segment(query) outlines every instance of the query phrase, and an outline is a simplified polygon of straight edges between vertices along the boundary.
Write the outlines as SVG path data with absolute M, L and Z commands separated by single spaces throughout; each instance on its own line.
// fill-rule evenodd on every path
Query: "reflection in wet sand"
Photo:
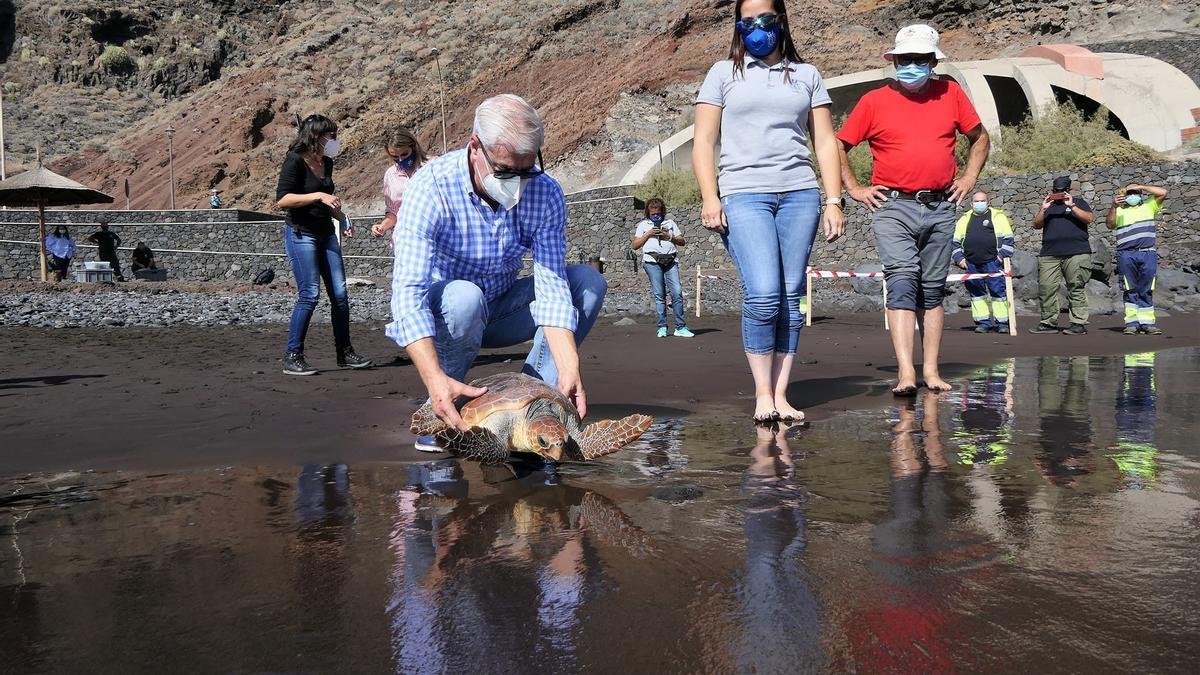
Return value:
M 248 466 L 170 474 L 68 474 L 0 479 L 0 663 L 4 672 L 573 672 L 577 671 L 708 672 L 1187 671 L 1200 657 L 1200 529 L 1200 455 L 1194 440 L 1199 350 L 1122 356 L 1016 359 L 966 373 L 954 392 L 899 403 L 887 411 L 854 411 L 805 428 L 755 429 L 729 416 L 703 415 L 660 421 L 643 439 L 605 461 L 559 467 L 487 467 L 447 459 L 419 464 Z

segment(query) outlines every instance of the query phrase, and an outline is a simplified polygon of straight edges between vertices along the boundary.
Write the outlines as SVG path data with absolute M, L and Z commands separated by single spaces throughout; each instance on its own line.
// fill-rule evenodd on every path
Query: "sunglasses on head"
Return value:
M 744 18 L 736 21 L 736 26 L 742 33 L 747 34 L 756 29 L 770 30 L 776 27 L 779 22 L 779 15 L 775 14 L 764 14 L 754 18 Z
M 898 54 L 893 56 L 894 63 L 899 66 L 914 65 L 929 65 L 934 59 L 933 55 L 929 54 L 913 55 L 915 54 Z
M 496 167 L 482 143 L 479 146 L 483 154 L 485 160 L 495 177 L 501 180 L 515 178 L 521 178 L 526 179 L 535 177 L 544 173 L 542 155 L 540 149 L 537 154 L 537 163 L 529 169 L 525 170 L 519 170 L 508 167 Z

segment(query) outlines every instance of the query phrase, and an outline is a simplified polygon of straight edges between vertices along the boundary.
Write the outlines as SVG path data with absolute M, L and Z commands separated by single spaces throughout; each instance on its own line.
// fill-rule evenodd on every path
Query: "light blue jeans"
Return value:
M 723 240 L 742 281 L 743 290 L 742 333 L 746 353 L 760 355 L 773 353 L 792 354 L 796 353 L 800 329 L 805 321 L 800 306 L 806 290 L 806 271 L 820 216 L 820 193 L 816 188 L 779 193 L 741 193 L 722 197 L 722 203 L 728 223 L 728 231 Z
M 678 263 L 672 264 L 670 268 L 665 270 L 659 264 L 644 261 L 643 266 L 649 278 L 652 295 L 655 302 L 658 321 L 658 327 L 666 328 L 668 324 L 666 310 L 665 295 L 668 289 L 672 299 L 672 306 L 676 330 L 686 327 L 685 311 Z
M 532 339 L 533 344 L 522 371 L 552 384 L 557 384 L 557 371 L 542 329 L 535 324 L 530 307 L 535 298 L 533 277 L 526 277 L 517 280 L 505 294 L 489 303 L 478 286 L 466 280 L 453 280 L 434 283 L 429 290 L 429 303 L 434 316 L 436 333 L 434 341 L 442 369 L 449 377 L 463 381 L 481 347 L 496 348 L 513 346 Z M 607 289 L 607 281 L 596 269 L 588 265 L 568 265 L 567 274 L 573 304 L 579 313 L 575 335 L 576 345 L 580 344 L 593 326 L 600 312 Z
M 298 297 L 290 320 L 287 352 L 303 352 L 305 338 L 312 315 L 318 303 L 322 280 L 330 297 L 331 318 L 336 350 L 340 353 L 350 346 L 350 315 L 344 268 L 340 244 L 334 234 L 320 236 L 296 230 L 285 224 L 284 228 L 285 250 L 289 259 L 298 290 Z

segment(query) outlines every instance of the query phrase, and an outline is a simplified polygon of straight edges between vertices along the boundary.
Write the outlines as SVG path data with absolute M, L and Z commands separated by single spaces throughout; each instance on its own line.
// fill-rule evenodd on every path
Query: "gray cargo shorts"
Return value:
M 878 253 L 884 270 L 887 287 L 887 308 L 902 310 L 932 309 L 942 305 L 951 259 L 953 232 L 959 209 L 951 202 L 938 202 L 928 205 L 909 200 L 890 199 L 872 214 L 872 222 Z

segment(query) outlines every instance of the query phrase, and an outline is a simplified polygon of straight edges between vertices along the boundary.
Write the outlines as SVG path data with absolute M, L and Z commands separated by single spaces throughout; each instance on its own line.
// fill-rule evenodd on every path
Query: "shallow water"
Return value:
M 724 410 L 659 421 L 643 439 L 609 459 L 547 473 L 540 467 L 486 467 L 458 461 L 345 466 L 331 450 L 328 464 L 297 467 L 244 466 L 156 475 L 130 472 L 17 477 L 0 481 L 0 666 L 4 672 L 565 672 L 582 670 L 647 672 L 1112 671 L 1192 672 L 1200 656 L 1200 423 L 1200 349 L 1116 357 L 1052 357 L 1009 360 L 956 379 L 957 390 L 785 430 L 756 431 Z

